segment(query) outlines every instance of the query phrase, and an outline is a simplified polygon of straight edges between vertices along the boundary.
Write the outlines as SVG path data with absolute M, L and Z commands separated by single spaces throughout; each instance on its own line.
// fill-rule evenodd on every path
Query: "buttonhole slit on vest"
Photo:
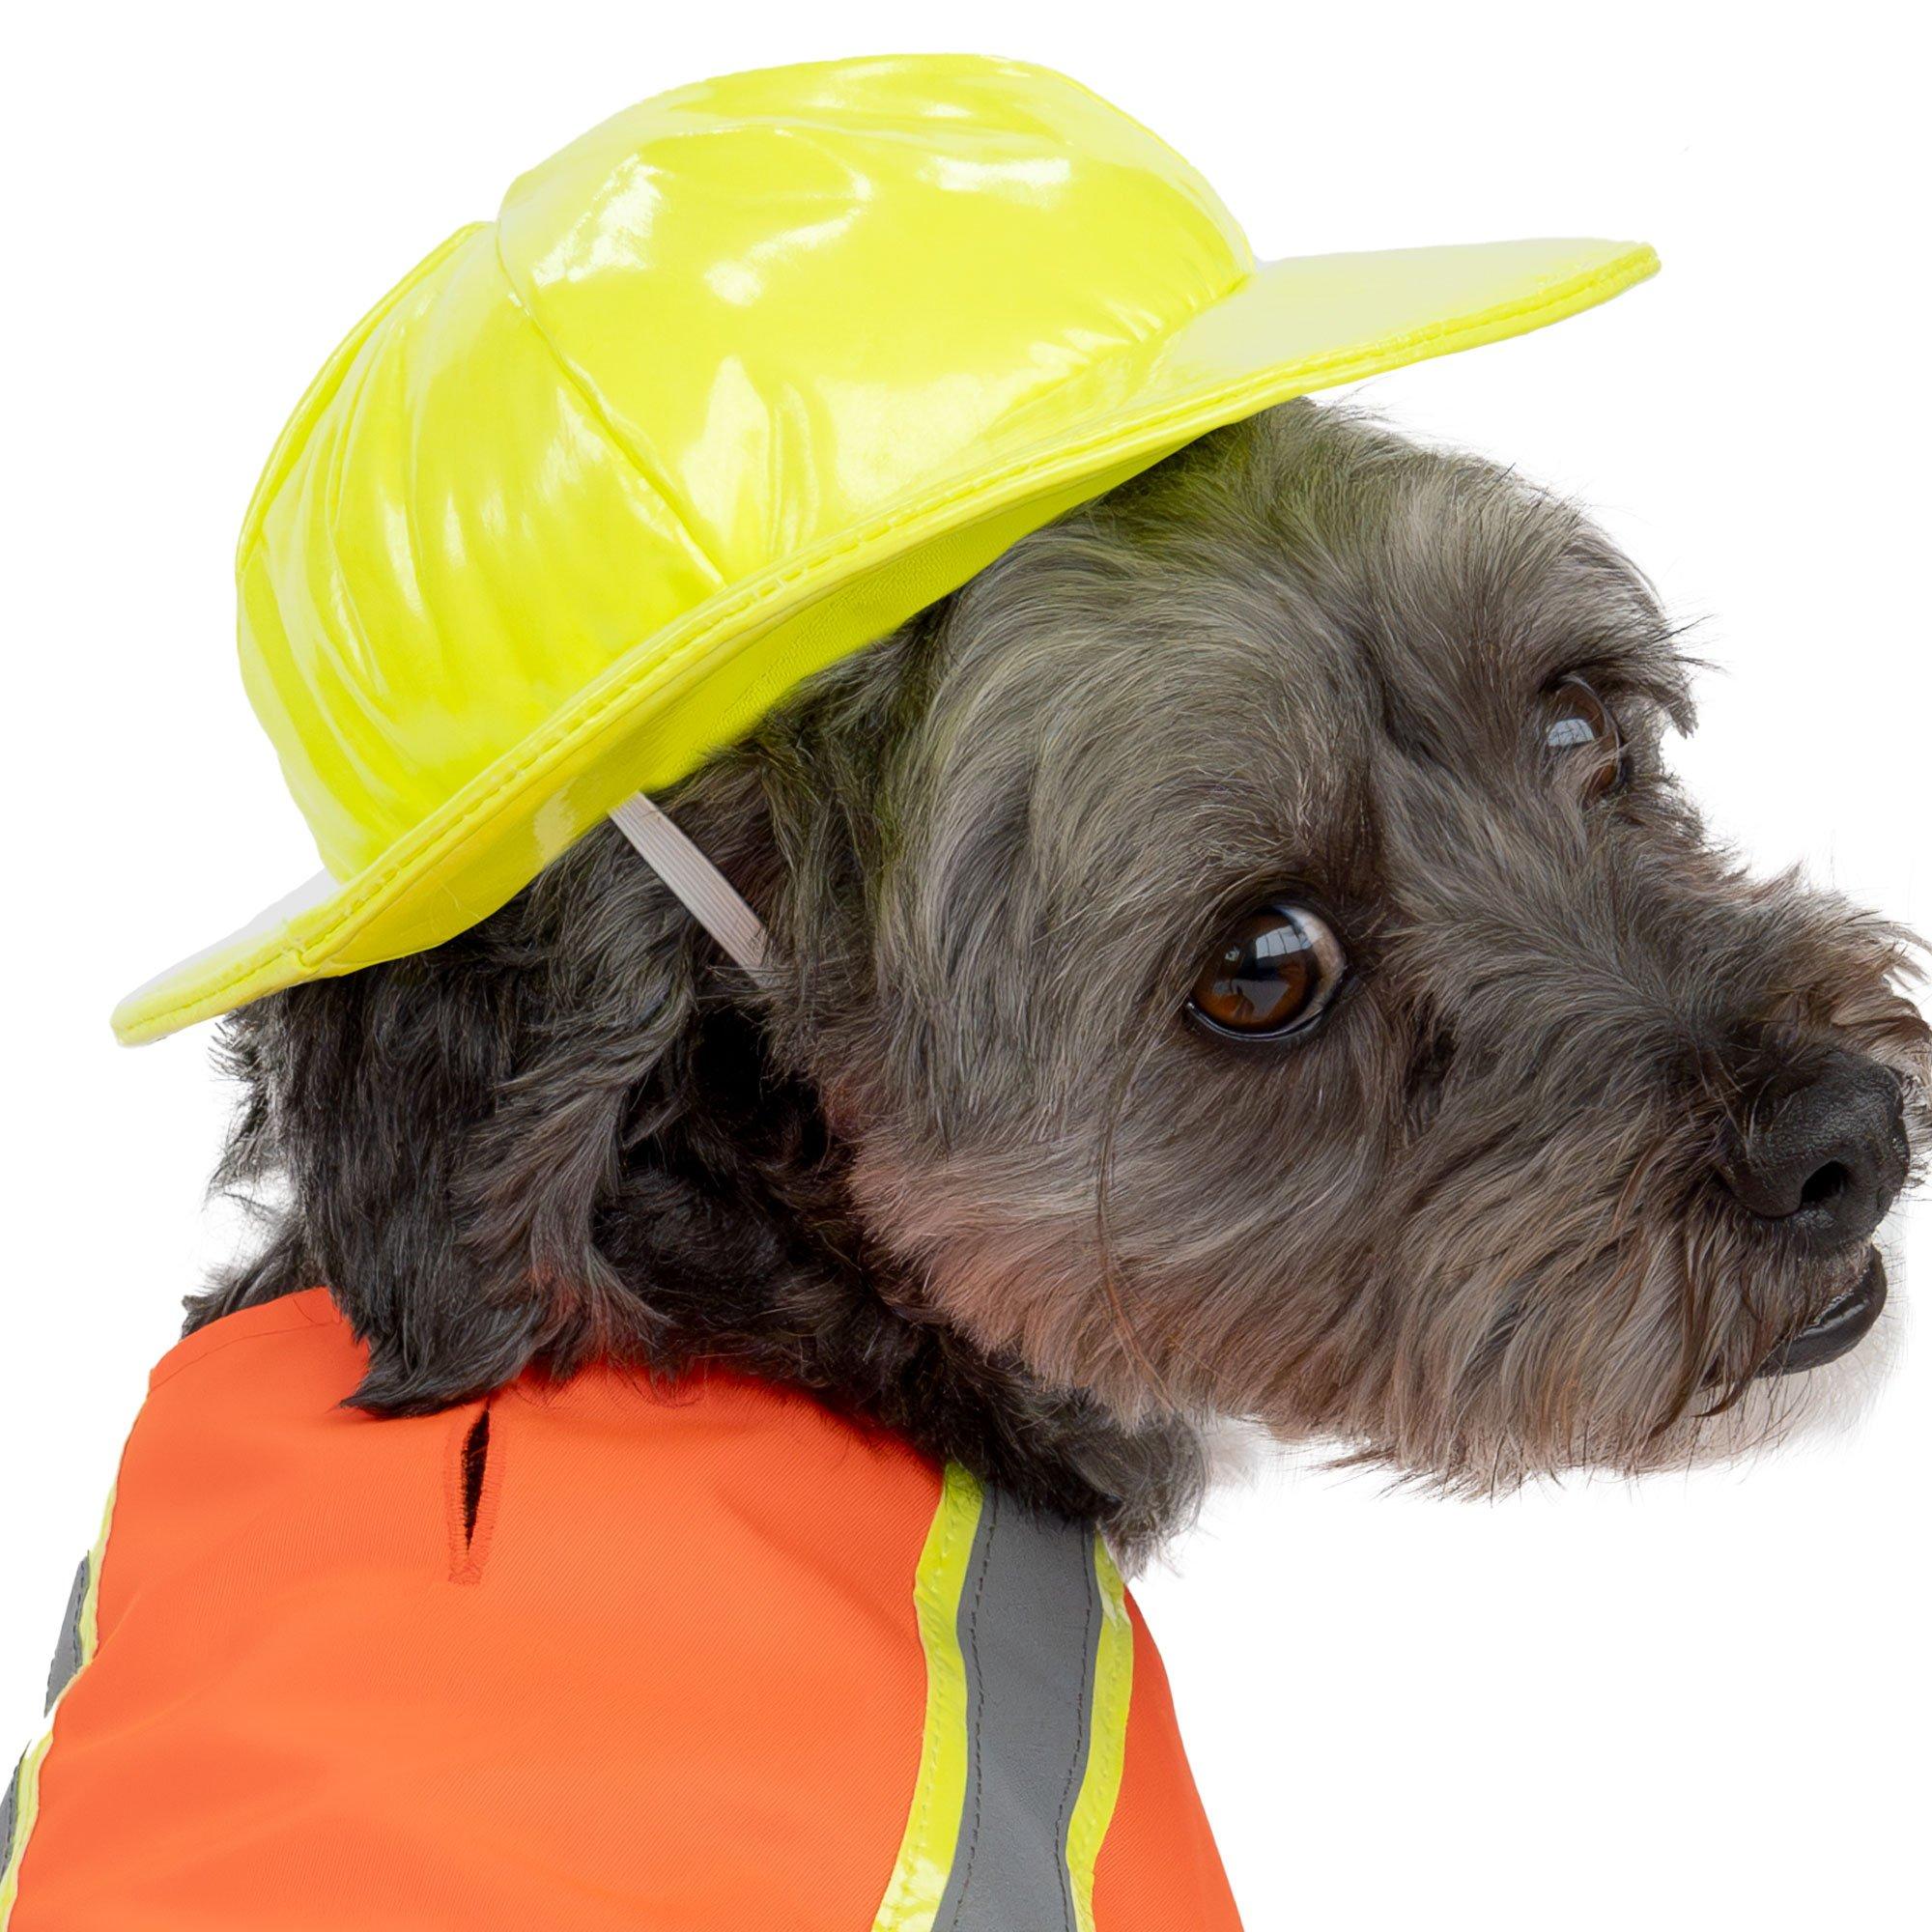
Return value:
M 502 1477 L 503 1430 L 493 1396 L 452 1411 L 444 1460 L 444 1482 L 450 1581 L 473 1584 L 481 1580 L 494 1528 Z

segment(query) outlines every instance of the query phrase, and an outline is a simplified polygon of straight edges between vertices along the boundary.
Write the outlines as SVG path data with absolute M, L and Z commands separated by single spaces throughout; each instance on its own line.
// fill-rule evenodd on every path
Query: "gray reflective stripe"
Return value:
M 84 1557 L 76 1574 L 49 1673 L 44 1710 L 50 1712 L 56 1700 L 78 1670 L 82 1660 L 82 1623 L 91 1572 L 91 1557 Z
M 4 1876 L 11 1865 L 16 1826 L 19 1779 L 26 1761 L 24 1755 L 16 1765 L 7 1783 L 4 1799 L 0 1799 L 0 1876 Z
M 1030 1513 L 996 1491 L 987 1490 L 960 1601 L 957 1631 L 967 1682 L 968 1777 L 957 1843 L 933 1932 L 1076 1932 L 1077 1915 L 1066 1854 L 1068 1827 L 1084 1777 L 1091 1745 L 1094 1670 L 1103 1617 L 1091 1531 Z

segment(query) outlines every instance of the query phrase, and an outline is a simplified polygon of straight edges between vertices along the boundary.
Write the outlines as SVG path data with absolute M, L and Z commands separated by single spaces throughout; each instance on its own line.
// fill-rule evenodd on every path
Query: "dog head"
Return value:
M 283 1267 L 368 1273 L 342 1230 L 374 1211 L 323 1178 L 351 1075 L 373 1053 L 428 1098 L 387 1132 L 453 1149 L 433 1178 L 443 1257 L 384 1399 L 446 1396 L 532 1353 L 749 1351 L 751 1289 L 724 1313 L 696 1255 L 756 1220 L 783 1371 L 867 1401 L 889 1325 L 957 1342 L 980 1393 L 1022 1383 L 1037 1415 L 1060 1391 L 1104 1430 L 1171 1436 L 1177 1418 L 1233 1414 L 1460 1487 L 1592 1463 L 1633 1471 L 1765 1437 L 1876 1318 L 1885 1281 L 1872 1243 L 1924 1133 L 1927 1029 L 1898 990 L 1911 961 L 1896 931 L 1795 879 L 1754 880 L 1708 840 L 1662 761 L 1664 736 L 1690 724 L 1685 666 L 1645 580 L 1578 514 L 1486 464 L 1416 448 L 1342 412 L 1299 404 L 1218 434 L 1015 548 L 906 631 L 833 669 L 681 790 L 671 809 L 768 918 L 779 966 L 753 993 L 610 835 L 583 841 L 515 905 L 437 955 L 271 1000 L 236 1033 L 258 1096 L 234 1166 L 298 1175 Z M 475 1284 L 499 1322 L 486 1350 L 447 1341 Z M 850 1332 L 832 1369 L 812 1329 L 836 1320 Z
M 1754 882 L 1709 843 L 1662 763 L 1661 739 L 1690 722 L 1684 666 L 1644 580 L 1578 515 L 1490 467 L 1413 449 L 1341 414 L 1299 406 L 1208 440 L 1141 483 L 1017 547 L 956 598 L 938 627 L 923 707 L 883 745 L 876 811 L 893 832 L 843 944 L 863 950 L 868 971 L 794 1038 L 858 1150 L 852 1183 L 874 1231 L 914 1267 L 933 1304 L 981 1341 L 1130 1412 L 1166 1401 L 1352 1442 L 1401 1467 L 1476 1481 L 1591 1461 L 1632 1469 L 1685 1456 L 1773 1372 L 1811 1367 L 1855 1339 L 1884 1293 L 1871 1237 L 1904 1183 L 1922 1094 L 1924 1027 L 1892 987 L 1906 961 L 1893 932 L 1792 880 Z

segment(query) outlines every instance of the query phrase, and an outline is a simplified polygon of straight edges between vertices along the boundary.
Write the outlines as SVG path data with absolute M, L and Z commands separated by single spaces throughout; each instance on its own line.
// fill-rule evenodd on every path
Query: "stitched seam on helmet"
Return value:
M 394 314 L 463 244 L 487 225 L 477 221 L 461 227 L 426 256 L 355 323 L 336 346 L 303 394 L 263 466 L 250 496 L 237 548 L 237 569 L 263 540 L 263 526 L 270 500 L 280 489 L 321 415 L 338 396 L 371 339 L 386 325 Z
M 685 508 L 676 500 L 667 481 L 658 475 L 615 427 L 603 404 L 567 358 L 533 311 L 526 304 L 502 256 L 500 222 L 492 226 L 492 250 L 512 306 L 529 327 L 546 356 L 608 441 L 674 521 L 691 547 L 723 587 L 729 575 L 699 538 Z

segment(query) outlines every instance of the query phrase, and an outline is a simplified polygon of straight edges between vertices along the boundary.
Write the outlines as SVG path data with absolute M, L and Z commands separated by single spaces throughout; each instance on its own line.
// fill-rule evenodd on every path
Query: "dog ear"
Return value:
M 190 1304 L 190 1326 L 273 1296 L 326 1284 L 370 1351 L 368 1371 L 353 1401 L 385 1414 L 431 1411 L 498 1386 L 539 1359 L 563 1371 L 647 1319 L 598 1249 L 598 1208 L 616 1186 L 623 1148 L 662 1131 L 675 1116 L 709 946 L 662 885 L 608 829 L 591 835 L 492 919 L 433 952 L 270 997 L 228 1022 L 222 1050 L 246 1094 L 215 1185 L 249 1197 L 269 1230 L 263 1247 Z
M 540 990 L 525 1019 L 514 1065 L 496 1091 L 494 1107 L 471 1134 L 452 1203 L 458 1254 L 473 1298 L 493 1311 L 528 1311 L 534 1322 L 529 1346 L 558 1371 L 614 1351 L 651 1317 L 599 1246 L 597 1217 L 622 1186 L 624 1151 L 662 1138 L 684 1110 L 689 1060 L 696 1041 L 699 983 L 711 947 L 668 892 L 613 833 L 606 831 L 577 865 L 546 875 L 533 890 L 542 961 Z

